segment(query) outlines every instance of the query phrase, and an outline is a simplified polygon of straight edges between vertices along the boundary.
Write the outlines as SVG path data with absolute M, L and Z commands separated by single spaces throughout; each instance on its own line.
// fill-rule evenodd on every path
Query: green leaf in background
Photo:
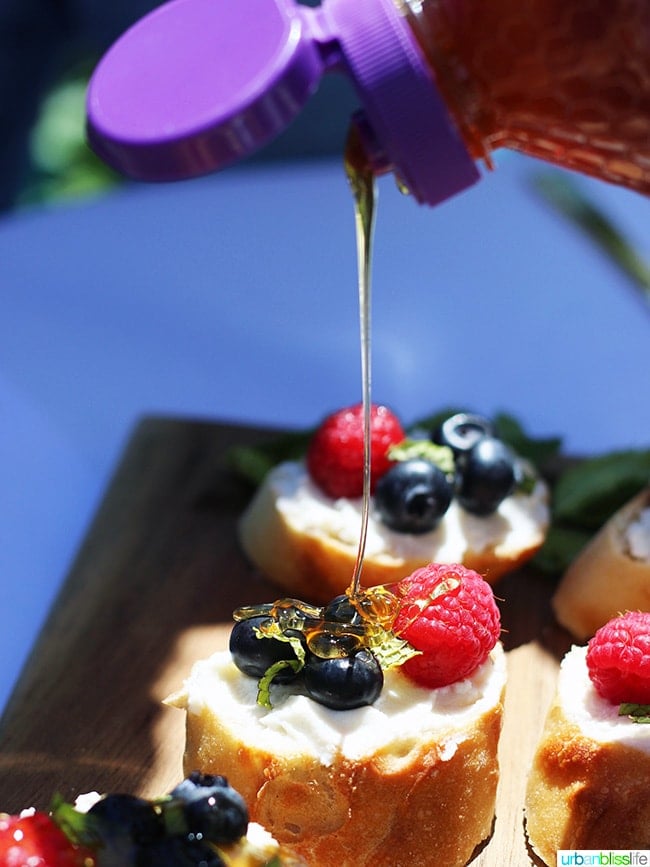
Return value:
M 628 450 L 615 452 L 586 460 L 566 470 L 558 480 L 554 490 L 554 517 L 558 522 L 589 530 L 597 529 L 622 506 L 650 482 L 650 450 Z
M 534 188 L 554 209 L 565 217 L 586 235 L 619 269 L 628 279 L 641 298 L 650 304 L 650 266 L 633 247 L 613 221 L 583 194 L 576 182 L 565 177 L 549 173 L 538 175 L 533 179 Z
M 83 197 L 100 193 L 122 182 L 121 178 L 95 155 L 87 145 L 85 135 L 85 104 L 88 75 L 88 69 L 84 67 L 70 72 L 52 89 L 43 102 L 36 122 L 31 134 L 30 150 L 33 169 L 27 183 L 20 196 L 19 204 L 24 205 Z
M 561 575 L 572 561 L 588 542 L 592 535 L 589 531 L 558 526 L 552 524 L 548 531 L 545 541 L 540 550 L 534 556 L 532 563 L 540 571 L 550 575 Z
M 535 438 L 527 434 L 519 422 L 512 416 L 504 412 L 500 412 L 494 416 L 494 423 L 501 437 L 516 453 L 532 462 L 542 473 L 548 462 L 561 453 L 562 439 L 558 437 Z
M 243 446 L 232 447 L 227 454 L 227 461 L 231 469 L 249 484 L 255 487 L 259 486 L 269 471 L 278 464 L 284 461 L 297 460 L 303 457 L 306 452 L 309 441 L 314 431 L 310 429 L 280 434 L 262 445 L 253 447 Z

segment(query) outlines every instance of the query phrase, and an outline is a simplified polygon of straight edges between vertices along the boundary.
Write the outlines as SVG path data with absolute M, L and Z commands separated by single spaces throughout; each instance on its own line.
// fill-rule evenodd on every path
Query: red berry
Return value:
M 335 498 L 341 497 L 356 498 L 363 494 L 363 459 L 364 451 L 363 428 L 363 405 L 356 405 L 338 411 L 328 416 L 315 433 L 310 443 L 307 454 L 307 467 L 312 480 L 329 496 Z M 388 447 L 404 440 L 405 434 L 399 421 L 389 409 L 380 405 L 372 405 L 371 411 L 371 491 L 377 481 L 388 469 L 391 464 L 387 456 Z
M 650 704 L 650 612 L 629 612 L 611 620 L 598 630 L 588 644 L 586 660 L 590 678 L 596 690 L 602 698 L 616 704 L 627 702 L 638 704 Z
M 445 686 L 468 677 L 485 661 L 500 636 L 500 614 L 490 585 L 477 573 L 460 565 L 431 564 L 416 571 L 397 585 L 398 594 L 403 596 L 399 612 L 393 626 L 393 631 L 422 653 L 407 660 L 403 667 L 404 672 L 419 685 L 429 688 Z
M 6 814 L 0 814 L 0 866 L 5 867 L 89 867 L 95 863 L 89 851 L 73 845 L 62 831 L 46 813 L 37 812 L 20 816 L 10 816 Z

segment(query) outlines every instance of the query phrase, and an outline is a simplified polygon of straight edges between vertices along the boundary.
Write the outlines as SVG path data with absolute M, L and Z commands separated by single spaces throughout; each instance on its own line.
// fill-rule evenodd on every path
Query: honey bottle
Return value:
M 289 0 L 171 0 L 138 22 L 112 46 L 94 71 L 88 91 L 88 138 L 97 153 L 121 172 L 143 180 L 172 180 L 216 170 L 247 157 L 285 129 L 316 90 L 323 74 L 347 74 L 358 92 L 360 107 L 352 121 L 348 149 L 366 162 L 376 175 L 392 171 L 418 202 L 435 205 L 471 186 L 480 178 L 479 162 L 491 167 L 493 151 L 506 147 L 648 194 L 650 190 L 650 0 L 325 0 L 314 9 Z

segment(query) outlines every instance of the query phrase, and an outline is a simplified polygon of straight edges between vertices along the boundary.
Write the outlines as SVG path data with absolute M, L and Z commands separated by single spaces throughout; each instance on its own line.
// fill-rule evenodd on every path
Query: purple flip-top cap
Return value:
M 323 75 L 331 69 L 348 73 L 356 87 L 363 107 L 360 127 L 374 165 L 396 172 L 418 201 L 434 205 L 473 184 L 480 176 L 440 96 L 434 78 L 404 18 L 391 0 L 325 0 L 322 6 L 312 9 L 289 0 L 171 0 L 138 22 L 114 44 L 97 66 L 89 85 L 87 134 L 92 147 L 107 163 L 128 176 L 147 181 L 183 179 L 222 168 L 253 153 L 285 129 L 315 91 Z

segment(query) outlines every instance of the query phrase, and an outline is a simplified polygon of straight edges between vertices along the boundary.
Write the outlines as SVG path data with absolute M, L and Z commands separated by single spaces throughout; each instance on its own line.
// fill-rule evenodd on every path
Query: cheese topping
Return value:
M 621 743 L 650 754 L 650 724 L 639 724 L 625 716 L 619 716 L 618 706 L 600 697 L 594 687 L 589 677 L 586 661 L 587 647 L 574 646 L 562 661 L 558 683 L 559 698 L 566 718 L 580 727 L 584 735 L 600 743 Z
M 532 495 L 515 494 L 504 500 L 493 515 L 478 516 L 467 513 L 454 499 L 438 527 L 422 536 L 391 531 L 380 519 L 371 505 L 366 543 L 366 555 L 383 562 L 400 562 L 406 559 L 418 559 L 448 563 L 462 562 L 466 551 L 478 553 L 494 547 L 497 555 L 505 555 L 538 537 L 544 532 L 549 520 L 546 485 L 539 480 Z M 356 548 L 360 535 L 362 499 L 330 499 L 311 480 L 303 462 L 285 462 L 274 468 L 268 479 L 276 498 L 277 508 L 288 523 L 301 532 L 337 540 L 343 545 Z
M 243 674 L 236 668 L 228 651 L 220 652 L 195 664 L 185 686 L 183 701 L 190 714 L 215 713 L 243 740 L 275 755 L 292 756 L 299 754 L 317 758 L 323 765 L 330 765 L 339 754 L 351 760 L 384 755 L 407 762 L 411 751 L 418 750 L 423 741 L 436 739 L 443 762 L 452 757 L 472 722 L 499 703 L 506 679 L 505 653 L 499 643 L 472 677 L 442 688 L 430 690 L 416 686 L 398 669 L 387 670 L 381 695 L 373 705 L 346 711 L 330 710 L 304 695 L 292 693 L 290 688 L 279 685 L 272 688 L 273 709 L 266 709 L 257 703 L 257 680 Z

